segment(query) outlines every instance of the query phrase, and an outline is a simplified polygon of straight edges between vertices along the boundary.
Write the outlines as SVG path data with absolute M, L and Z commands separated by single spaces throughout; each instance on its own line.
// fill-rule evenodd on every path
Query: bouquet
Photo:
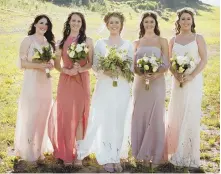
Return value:
M 89 50 L 85 43 L 78 44 L 72 43 L 69 47 L 67 51 L 68 56 L 69 56 L 73 63 L 74 63 L 86 58 L 88 54 Z
M 186 53 L 184 56 L 178 56 L 174 54 L 172 58 L 170 60 L 171 65 L 173 70 L 178 73 L 183 75 L 185 72 L 189 72 L 186 70 L 191 70 L 195 68 L 195 63 L 193 58 Z M 180 87 L 183 87 L 183 83 L 181 81 L 180 83 Z
M 113 76 L 113 87 L 117 87 L 118 85 L 117 80 L 119 76 L 121 76 L 125 78 L 128 82 L 132 82 L 133 80 L 133 72 L 131 72 L 130 68 L 132 64 L 132 61 L 129 59 L 125 59 L 124 61 L 123 56 L 124 58 L 127 54 L 127 51 L 125 50 L 119 50 L 115 47 L 110 47 L 112 48 L 109 48 L 105 56 L 98 55 L 99 59 L 98 61 L 98 65 L 97 69 L 100 70 L 106 71 L 110 71 Z
M 137 65 L 139 69 L 142 74 L 153 73 L 157 72 L 157 71 L 161 65 L 162 64 L 162 60 L 159 58 L 158 58 L 152 54 L 152 56 L 146 56 L 146 53 L 142 58 L 137 60 Z M 149 79 L 146 79 L 145 82 L 145 89 L 148 90 L 149 90 L 149 83 L 150 85 Z
M 46 63 L 50 61 L 55 59 L 55 56 L 50 45 L 46 46 L 42 47 L 43 48 L 39 51 L 38 49 L 34 48 L 34 56 L 32 58 L 32 62 L 42 63 Z M 46 75 L 49 79 L 51 77 L 50 72 L 51 71 L 47 68 L 45 69 L 46 73 Z

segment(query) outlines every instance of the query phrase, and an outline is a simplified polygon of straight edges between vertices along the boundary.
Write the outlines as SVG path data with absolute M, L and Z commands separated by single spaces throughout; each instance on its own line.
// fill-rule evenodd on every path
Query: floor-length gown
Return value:
M 134 107 L 132 121 L 132 130 L 131 134 L 132 144 L 132 154 L 136 159 L 141 160 L 151 160 L 155 164 L 159 164 L 164 158 L 165 149 L 164 148 L 166 136 L 165 129 L 165 106 L 166 88 L 164 74 L 154 80 L 150 82 L 150 86 L 149 90 L 145 90 L 145 82 L 143 76 L 135 75 L 133 86 L 133 101 Z M 161 67 L 168 68 L 169 64 L 168 58 L 163 55 L 159 47 L 142 46 L 137 49 L 135 60 L 136 61 L 141 58 L 145 55 L 150 56 L 153 54 L 157 57 L 161 58 L 163 63 Z
M 57 92 L 57 99 L 53 106 L 53 112 L 50 117 L 49 122 L 49 135 L 54 148 L 54 156 L 61 159 L 65 162 L 69 163 L 73 161 L 76 157 L 76 137 L 78 126 L 83 127 L 83 137 L 87 126 L 87 121 L 89 112 L 90 98 L 90 82 L 89 73 L 87 70 L 86 72 L 80 73 L 76 75 L 72 76 L 62 73 L 60 75 Z M 65 42 L 62 51 L 62 57 L 63 63 L 65 68 L 69 68 L 73 67 L 73 63 L 68 56 L 67 51 L 68 47 L 74 42 L 76 42 L 76 38 L 69 36 Z M 79 61 L 80 65 L 83 66 L 87 63 L 87 59 Z
M 118 86 L 113 88 L 112 84 L 113 80 L 108 76 L 104 74 L 100 71 L 96 71 L 96 67 L 98 60 L 98 54 L 105 55 L 107 51 L 107 43 L 105 39 L 102 39 L 97 41 L 95 48 L 95 53 L 93 67 L 96 72 L 97 77 L 97 81 L 95 89 L 92 98 L 92 100 L 88 122 L 88 128 L 84 140 L 78 142 L 78 155 L 79 159 L 82 159 L 91 153 L 95 153 L 97 161 L 101 165 L 109 163 L 119 163 L 121 158 L 125 158 L 127 157 L 130 138 L 130 122 L 131 96 L 130 91 L 131 87 L 130 83 L 122 77 L 118 77 Z M 133 46 L 129 41 L 123 40 L 123 44 L 117 49 L 126 50 L 128 53 L 128 57 L 132 59 L 133 55 Z
M 36 161 L 40 156 L 41 160 L 44 157 L 43 153 L 47 151 L 50 146 L 50 142 L 48 141 L 47 126 L 48 117 L 49 117 L 52 105 L 52 90 L 51 79 L 46 77 L 46 72 L 36 69 L 24 69 L 24 78 L 20 95 L 18 107 L 18 111 L 16 124 L 15 137 L 15 149 L 16 155 L 20 156 L 23 159 L 29 161 Z M 20 54 L 18 65 L 21 69 L 21 59 L 32 62 L 32 57 L 34 54 L 34 47 L 40 51 L 42 46 L 38 44 L 33 35 L 32 35 L 25 39 L 30 39 L 31 43 L 28 50 L 26 54 Z M 48 44 L 45 38 L 45 45 L 49 45 Z
M 171 156 L 170 161 L 175 165 L 180 166 L 195 167 L 199 167 L 200 163 L 200 126 L 201 110 L 202 92 L 203 82 L 202 73 L 199 73 L 193 80 L 187 83 L 181 89 L 178 82 L 173 76 L 172 85 L 172 91 L 168 111 L 168 131 L 167 135 L 168 139 L 168 151 Z M 200 57 L 198 51 L 198 47 L 196 39 L 188 44 L 184 45 L 179 44 L 174 41 L 173 52 L 177 55 L 183 56 L 187 53 L 194 58 L 194 61 L 197 65 L 200 61 Z M 188 73 L 191 73 L 191 71 L 188 70 Z

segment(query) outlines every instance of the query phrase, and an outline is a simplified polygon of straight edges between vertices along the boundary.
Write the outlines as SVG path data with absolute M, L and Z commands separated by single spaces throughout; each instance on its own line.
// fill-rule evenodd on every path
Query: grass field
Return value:
M 86 167 L 82 169 L 72 168 L 65 168 L 55 162 L 52 156 L 48 155 L 44 164 L 39 165 L 37 168 L 24 162 L 20 163 L 13 155 L 14 133 L 17 109 L 17 102 L 21 87 L 23 76 L 23 72 L 16 67 L 16 63 L 18 56 L 18 51 L 20 43 L 26 34 L 30 24 L 36 14 L 45 13 L 51 17 L 54 25 L 54 32 L 57 40 L 61 38 L 61 33 L 64 22 L 69 12 L 76 10 L 76 7 L 62 7 L 49 3 L 42 3 L 32 0 L 23 0 L 18 3 L 12 0 L 0 0 L 0 90 L 0 172 L 8 172 L 12 171 L 17 172 L 104 172 L 94 161 L 94 159 L 85 161 Z M 201 138 L 201 155 L 202 171 L 215 173 L 219 171 L 220 161 L 219 151 L 220 149 L 220 137 L 219 133 L 220 127 L 220 49 L 220 20 L 219 15 L 221 9 L 207 6 L 208 10 L 197 10 L 198 14 L 196 17 L 196 28 L 197 32 L 203 35 L 208 45 L 208 65 L 203 73 L 204 77 L 203 100 L 202 106 L 203 112 Z M 87 23 L 87 35 L 93 38 L 94 42 L 99 38 L 108 36 L 100 14 L 95 12 L 88 11 L 82 7 L 77 9 L 85 14 Z M 137 39 L 140 14 L 136 13 L 128 6 L 123 5 L 117 8 L 123 10 L 127 20 L 122 34 L 124 38 L 128 39 L 132 41 Z M 187 172 L 187 168 L 175 168 L 169 165 L 162 166 L 155 171 L 151 171 L 140 164 L 136 164 L 130 155 L 129 162 L 124 162 L 125 171 L 130 172 Z M 176 18 L 174 13 L 170 12 L 170 21 L 166 21 L 159 19 L 162 36 L 170 39 L 173 34 L 174 22 Z M 53 69 L 53 92 L 55 98 L 57 83 L 59 74 Z M 92 93 L 95 83 L 95 78 L 91 72 L 91 89 Z M 169 74 L 167 79 L 167 91 L 169 91 L 170 83 Z M 90 162 L 90 166 L 86 165 Z

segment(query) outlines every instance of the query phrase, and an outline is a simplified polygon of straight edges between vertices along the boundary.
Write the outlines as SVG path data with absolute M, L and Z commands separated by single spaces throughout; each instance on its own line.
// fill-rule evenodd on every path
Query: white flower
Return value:
M 147 63 L 149 61 L 148 57 L 143 57 L 143 60 Z
M 149 70 L 149 66 L 148 65 L 144 65 L 144 69 L 147 70 Z
M 188 56 L 184 56 L 184 60 L 186 60 L 189 64 L 190 60 L 190 57 Z
M 80 44 L 82 47 L 86 46 L 86 42 L 85 44 L 84 42 Z
M 84 49 L 85 53 L 88 53 L 89 50 L 86 46 Z
M 141 64 L 142 62 L 141 58 L 140 60 L 139 58 L 137 61 L 137 64 Z
M 71 51 L 69 54 L 69 56 L 73 58 L 75 54 L 75 51 Z
M 195 67 L 195 65 L 194 61 L 190 61 L 190 65 L 191 67 Z
M 149 61 L 151 64 L 157 64 L 155 59 L 150 58 Z
M 83 49 L 80 44 L 78 44 L 75 50 L 77 53 L 81 52 Z
M 156 66 L 153 67 L 153 72 L 156 72 L 158 69 L 158 67 Z
M 183 65 L 184 63 L 184 57 L 182 56 L 177 56 L 177 62 L 179 65 Z
M 70 50 L 74 50 L 75 48 L 75 44 L 71 44 L 70 48 L 72 49 Z
M 141 68 L 143 66 L 140 64 L 138 64 L 138 67 Z

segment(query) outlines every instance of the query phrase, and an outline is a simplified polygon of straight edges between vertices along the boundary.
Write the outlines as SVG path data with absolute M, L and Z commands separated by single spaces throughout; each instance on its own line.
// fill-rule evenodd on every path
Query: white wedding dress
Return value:
M 130 140 L 132 103 L 131 100 L 131 84 L 127 82 L 128 81 L 121 77 L 118 78 L 118 86 L 113 88 L 112 84 L 113 80 L 108 76 L 107 76 L 101 71 L 97 71 L 96 67 L 98 62 L 98 54 L 105 55 L 107 50 L 107 43 L 104 38 L 97 41 L 95 48 L 95 54 L 93 62 L 93 69 L 95 73 L 97 80 L 96 86 L 92 98 L 90 112 L 88 123 L 88 125 L 84 139 L 77 142 L 78 159 L 82 159 L 92 153 L 95 153 L 97 161 L 101 165 L 109 163 L 119 163 L 121 158 L 127 158 L 128 154 Z M 128 53 L 128 57 L 132 59 L 133 57 L 133 46 L 130 41 L 123 40 L 121 45 L 118 49 L 126 50 Z
M 170 162 L 177 166 L 195 167 L 199 167 L 200 163 L 200 129 L 201 107 L 203 84 L 202 73 L 199 73 L 194 79 L 186 84 L 181 88 L 179 87 L 179 83 L 173 76 L 172 83 L 172 89 L 170 101 L 168 111 L 168 127 L 167 131 L 168 143 L 168 152 L 170 155 Z M 177 55 L 183 56 L 186 53 L 193 57 L 196 64 L 200 63 L 200 57 L 198 51 L 198 47 L 196 39 L 188 44 L 184 45 L 179 44 L 174 41 L 173 52 Z

